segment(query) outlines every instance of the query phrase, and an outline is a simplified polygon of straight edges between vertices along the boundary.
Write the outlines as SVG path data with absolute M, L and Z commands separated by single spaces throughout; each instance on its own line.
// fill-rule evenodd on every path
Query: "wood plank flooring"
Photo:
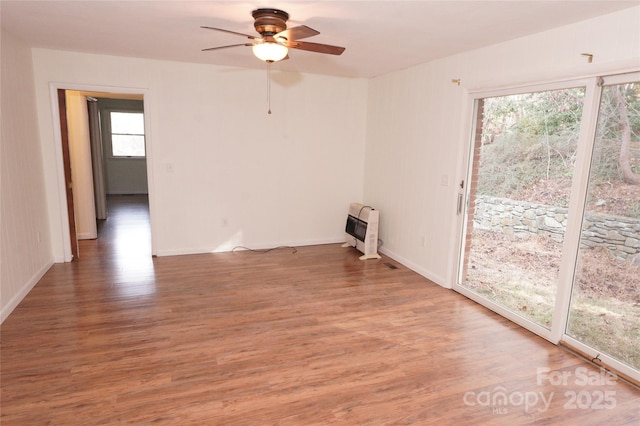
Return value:
M 602 375 L 598 369 L 452 291 L 441 288 L 390 259 L 360 261 L 356 251 L 331 245 L 279 249 L 267 253 L 239 252 L 151 258 L 146 207 L 139 197 L 110 199 L 110 218 L 100 226 L 100 239 L 80 243 L 80 261 L 55 265 L 1 326 L 1 425 L 106 425 L 113 424 L 284 425 L 489 424 L 640 425 L 640 391 L 624 382 Z

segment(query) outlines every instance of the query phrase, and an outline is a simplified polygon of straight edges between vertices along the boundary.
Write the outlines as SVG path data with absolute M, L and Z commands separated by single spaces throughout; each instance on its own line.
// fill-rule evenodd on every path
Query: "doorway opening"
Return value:
M 78 241 L 88 241 L 106 238 L 112 240 L 132 234 L 132 221 L 127 222 L 128 233 L 108 231 L 122 228 L 122 206 L 128 201 L 137 212 L 134 222 L 145 236 L 137 242 L 138 252 L 152 254 L 146 144 L 143 94 L 123 94 L 91 91 L 58 89 L 58 95 L 63 154 L 67 152 L 68 161 L 64 161 L 65 177 L 67 192 L 67 213 L 69 221 L 69 236 L 72 260 L 81 259 L 83 250 L 89 248 L 88 244 L 78 244 Z M 118 212 L 111 227 L 109 214 L 112 210 Z

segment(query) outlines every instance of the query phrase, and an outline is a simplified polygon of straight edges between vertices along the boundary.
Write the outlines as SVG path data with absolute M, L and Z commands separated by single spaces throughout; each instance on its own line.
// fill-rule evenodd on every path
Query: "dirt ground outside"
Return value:
M 468 259 L 465 286 L 482 295 L 546 327 L 551 327 L 561 256 L 562 243 L 543 236 L 535 236 L 524 238 L 475 229 L 473 233 L 471 249 Z M 582 249 L 576 269 L 570 316 L 567 334 L 635 368 L 640 370 L 640 267 L 614 257 L 604 248 Z

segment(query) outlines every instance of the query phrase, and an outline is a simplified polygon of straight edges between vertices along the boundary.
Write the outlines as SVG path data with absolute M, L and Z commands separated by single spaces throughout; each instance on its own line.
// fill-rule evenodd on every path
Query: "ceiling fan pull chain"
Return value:
M 271 95 L 270 91 L 271 85 L 271 65 L 272 61 L 266 61 L 267 65 L 267 91 L 268 111 L 269 116 L 271 113 Z

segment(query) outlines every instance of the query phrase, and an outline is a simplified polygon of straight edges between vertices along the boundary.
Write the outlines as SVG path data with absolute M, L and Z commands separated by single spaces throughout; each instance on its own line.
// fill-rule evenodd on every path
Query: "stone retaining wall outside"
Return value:
M 477 197 L 475 203 L 474 228 L 486 230 L 524 237 L 534 234 L 547 236 L 559 241 L 563 241 L 569 209 L 496 197 Z M 581 245 L 590 247 L 603 246 L 610 250 L 620 259 L 628 259 L 635 263 L 640 264 L 640 219 L 601 214 L 587 214 L 582 234 Z

